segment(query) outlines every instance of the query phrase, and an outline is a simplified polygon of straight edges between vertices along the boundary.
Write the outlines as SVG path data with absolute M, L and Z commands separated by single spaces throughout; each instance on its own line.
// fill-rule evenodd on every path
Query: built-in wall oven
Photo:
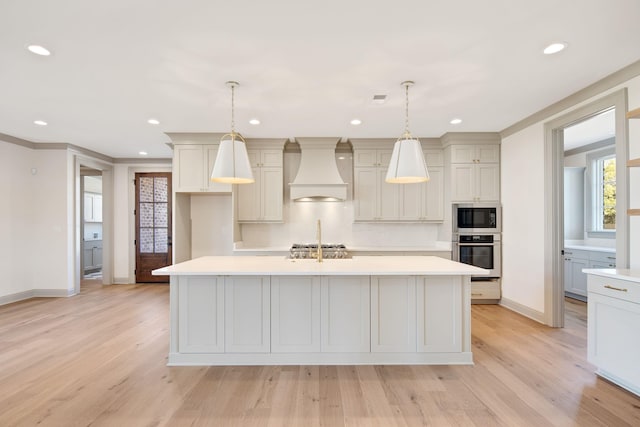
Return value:
M 478 276 L 478 278 L 484 280 L 494 278 L 499 278 L 501 275 L 501 254 L 500 233 L 474 234 L 468 234 L 454 234 L 452 248 L 453 260 L 486 269 L 490 271 L 487 276 Z
M 501 233 L 501 209 L 499 204 L 475 204 L 453 204 L 452 220 L 453 226 L 453 233 L 464 233 L 468 234 L 481 233 Z

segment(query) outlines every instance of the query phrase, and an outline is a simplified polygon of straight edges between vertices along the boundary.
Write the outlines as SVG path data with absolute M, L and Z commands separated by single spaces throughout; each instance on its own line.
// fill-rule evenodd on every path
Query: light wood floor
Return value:
M 640 399 L 594 375 L 592 366 L 586 361 L 586 317 L 584 304 L 567 300 L 568 321 L 565 329 L 551 329 L 497 306 L 473 305 L 473 350 L 476 366 L 381 366 L 165 367 L 168 347 L 168 285 L 89 285 L 76 298 L 34 299 L 0 307 L 0 426 L 344 426 L 438 426 L 461 425 L 484 426 L 640 426 Z

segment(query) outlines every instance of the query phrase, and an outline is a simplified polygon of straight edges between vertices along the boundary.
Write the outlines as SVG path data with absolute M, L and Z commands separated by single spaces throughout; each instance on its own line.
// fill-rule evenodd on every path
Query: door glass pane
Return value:
M 155 228 L 155 253 L 167 253 L 168 251 L 167 236 L 168 238 L 167 232 L 167 228 Z
M 154 232 L 153 228 L 140 228 L 140 240 L 139 245 L 141 253 L 154 253 Z
M 154 227 L 168 227 L 167 207 L 167 203 L 155 203 L 155 210 Z
M 141 177 L 139 183 L 139 196 L 141 202 L 153 202 L 154 192 L 154 182 L 153 178 Z
M 156 202 L 168 202 L 167 196 L 168 192 L 168 181 L 166 177 L 155 177 L 154 197 Z
M 153 227 L 154 221 L 154 203 L 140 203 L 140 227 Z

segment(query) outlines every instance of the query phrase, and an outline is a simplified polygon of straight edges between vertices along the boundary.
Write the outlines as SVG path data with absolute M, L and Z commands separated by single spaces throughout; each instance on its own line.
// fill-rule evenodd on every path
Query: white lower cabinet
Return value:
M 271 351 L 275 353 L 297 353 L 320 352 L 320 276 L 274 276 L 271 280 Z
M 368 276 L 323 276 L 321 286 L 321 352 L 370 352 L 370 288 Z
M 179 330 L 178 348 L 181 353 L 224 353 L 224 278 L 216 276 L 181 276 L 179 280 L 178 304 Z
M 637 364 L 640 359 L 640 340 L 638 340 L 638 331 L 640 331 L 640 281 L 637 275 L 631 280 L 618 279 L 589 274 L 588 279 L 589 292 L 588 297 L 588 360 L 599 368 L 597 373 L 640 396 L 640 369 Z
M 225 307 L 224 311 L 225 337 L 225 352 L 230 353 L 265 353 L 270 352 L 270 310 L 271 306 L 270 295 L 270 276 L 226 276 L 225 281 Z
M 436 276 L 432 277 L 420 277 L 417 286 L 417 352 L 459 352 L 462 348 L 462 342 L 461 307 L 462 295 L 458 277 L 445 276 L 443 277 Z
M 371 276 L 371 352 L 416 352 L 416 278 L 412 276 Z

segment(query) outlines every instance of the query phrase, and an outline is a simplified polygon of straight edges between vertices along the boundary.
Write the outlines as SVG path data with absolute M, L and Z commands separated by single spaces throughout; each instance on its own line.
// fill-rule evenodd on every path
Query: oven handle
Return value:
M 499 242 L 495 242 L 493 243 L 454 243 L 454 247 L 456 245 L 460 247 L 467 246 L 473 247 L 478 246 L 494 246 L 499 245 Z

